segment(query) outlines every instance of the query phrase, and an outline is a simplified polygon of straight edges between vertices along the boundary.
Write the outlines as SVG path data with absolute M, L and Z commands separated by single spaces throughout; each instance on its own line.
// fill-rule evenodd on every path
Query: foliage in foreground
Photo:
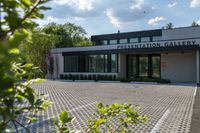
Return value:
M 93 119 L 89 120 L 88 124 L 88 128 L 85 131 L 85 132 L 90 133 L 133 133 L 134 131 L 134 127 L 132 126 L 139 124 L 145 124 L 148 120 L 148 118 L 139 114 L 138 109 L 137 107 L 134 107 L 130 104 L 121 104 L 115 103 L 110 105 L 106 105 L 102 103 L 98 103 L 97 106 L 96 112 L 93 117 Z M 73 121 L 73 118 L 69 116 L 67 112 L 61 112 L 59 116 L 59 119 L 54 118 L 53 121 L 54 122 L 57 133 L 68 133 L 70 132 L 67 126 L 68 123 Z M 115 124 L 117 123 L 117 125 L 115 125 L 112 124 L 113 121 L 115 121 Z M 80 132 L 78 131 L 70 131 L 73 132 Z
M 34 28 L 35 24 L 32 20 L 38 18 L 42 18 L 44 14 L 41 14 L 41 11 L 50 9 L 41 5 L 45 3 L 49 0 L 1 0 L 0 2 L 1 8 L 1 12 L 3 12 L 3 16 L 1 16 L 0 27 L 0 86 L 0 132 L 10 132 L 10 128 L 11 129 L 15 128 L 15 132 L 18 132 L 17 128 L 21 126 L 26 129 L 28 133 L 28 129 L 25 127 L 24 123 L 20 123 L 18 120 L 19 117 L 26 117 L 28 123 L 36 119 L 34 115 L 37 111 L 45 109 L 51 102 L 47 101 L 44 95 L 37 94 L 31 87 L 32 84 L 37 83 L 43 81 L 39 79 L 30 80 L 31 79 L 36 68 L 29 64 L 20 63 L 19 55 L 19 44 L 26 39 L 30 39 L 28 40 L 31 41 L 29 32 Z M 28 116 L 27 114 L 32 114 Z

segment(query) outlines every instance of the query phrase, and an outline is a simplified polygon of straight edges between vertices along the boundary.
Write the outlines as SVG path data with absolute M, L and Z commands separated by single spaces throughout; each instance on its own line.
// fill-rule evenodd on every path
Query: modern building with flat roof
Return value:
M 85 76 L 98 75 L 96 76 L 108 75 L 116 77 L 132 78 L 132 79 L 141 77 L 154 78 L 168 79 L 172 82 L 193 82 L 200 83 L 200 55 L 199 51 L 200 47 L 200 27 L 181 27 L 183 28 L 149 30 L 132 32 L 97 35 L 91 36 L 91 41 L 95 42 L 95 46 L 79 47 L 75 47 L 57 48 L 51 50 L 51 55 L 54 61 L 53 60 L 54 67 L 53 78 L 62 78 L 66 75 L 72 75 Z M 51 75 L 47 74 L 47 79 Z

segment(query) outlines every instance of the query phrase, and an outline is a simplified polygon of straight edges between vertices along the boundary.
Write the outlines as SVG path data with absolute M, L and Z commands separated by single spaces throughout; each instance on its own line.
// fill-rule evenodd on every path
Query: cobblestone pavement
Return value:
M 73 122 L 69 124 L 70 129 L 78 129 L 82 131 L 86 128 L 87 120 L 91 118 L 91 114 L 93 114 L 97 102 L 103 102 L 108 104 L 116 102 L 121 103 L 131 103 L 135 105 L 139 105 L 141 108 L 140 112 L 147 115 L 151 120 L 145 125 L 137 125 L 135 128 L 135 133 L 185 133 L 189 132 L 191 120 L 192 113 L 192 109 L 194 101 L 195 85 L 180 84 L 172 85 L 147 84 L 125 83 L 117 83 L 83 82 L 75 82 L 53 81 L 47 81 L 36 85 L 34 87 L 36 90 L 45 94 L 49 94 L 49 97 L 54 103 L 48 110 L 38 113 L 40 120 L 33 123 L 30 127 L 31 132 L 43 133 L 47 133 L 52 131 L 51 122 L 50 118 L 58 116 L 59 112 L 64 111 L 69 111 L 70 115 L 76 118 Z

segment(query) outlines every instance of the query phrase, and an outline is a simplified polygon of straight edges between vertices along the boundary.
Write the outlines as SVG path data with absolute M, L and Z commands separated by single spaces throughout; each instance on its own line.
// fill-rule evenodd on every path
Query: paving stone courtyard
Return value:
M 52 123 L 51 118 L 58 116 L 59 113 L 63 111 L 68 111 L 70 115 L 76 118 L 73 122 L 68 125 L 71 130 L 78 129 L 84 132 L 84 130 L 87 126 L 87 121 L 91 118 L 91 114 L 93 114 L 96 107 L 96 102 L 103 102 L 109 104 L 117 102 L 120 103 L 130 103 L 134 105 L 139 105 L 141 108 L 140 113 L 146 115 L 150 118 L 149 122 L 145 125 L 139 125 L 134 127 L 136 133 L 188 133 L 190 129 L 190 126 L 192 114 L 192 109 L 194 101 L 194 97 L 196 86 L 191 84 L 169 84 L 167 85 L 139 83 L 113 83 L 91 82 L 77 82 L 55 81 L 47 81 L 33 86 L 35 90 L 45 94 L 49 94 L 49 99 L 55 103 L 45 111 L 39 113 L 40 120 L 33 122 L 31 126 L 29 127 L 31 132 L 38 133 L 45 133 L 52 132 Z

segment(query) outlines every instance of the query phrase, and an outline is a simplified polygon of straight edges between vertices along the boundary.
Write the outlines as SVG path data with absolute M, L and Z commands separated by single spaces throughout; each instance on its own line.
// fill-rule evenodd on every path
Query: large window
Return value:
M 118 67 L 117 62 L 117 55 L 116 54 L 112 54 L 111 57 L 111 72 L 117 72 L 117 67 L 118 69 L 117 65 Z
M 160 56 L 152 56 L 152 77 L 159 78 L 160 78 Z
M 117 62 L 118 64 L 118 58 L 117 54 L 102 54 L 100 55 L 83 55 L 65 56 L 64 59 L 64 71 L 67 72 L 95 72 L 99 73 L 106 72 L 117 72 L 118 68 Z
M 78 60 L 78 56 L 65 56 L 64 59 L 64 71 L 67 72 L 77 72 L 78 70 L 78 63 L 79 65 Z

